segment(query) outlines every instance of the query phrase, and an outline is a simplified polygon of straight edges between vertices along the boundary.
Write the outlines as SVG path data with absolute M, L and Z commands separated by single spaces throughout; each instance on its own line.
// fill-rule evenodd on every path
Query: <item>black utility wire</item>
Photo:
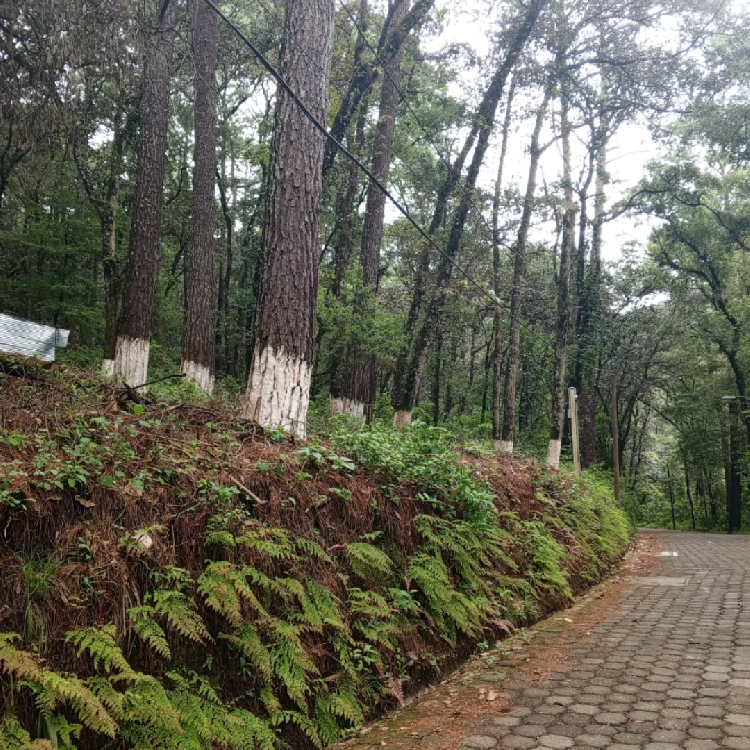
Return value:
M 265 68 L 288 94 L 313 125 L 326 139 L 330 140 L 343 155 L 356 165 L 389 200 L 426 241 L 441 255 L 483 295 L 489 299 L 493 305 L 501 307 L 504 311 L 509 312 L 510 306 L 502 303 L 495 292 L 491 293 L 464 269 L 446 252 L 433 239 L 412 217 L 409 212 L 375 176 L 367 166 L 331 135 L 329 131 L 319 122 L 272 64 L 228 16 L 215 4 L 214 0 L 203 0 L 213 10 L 256 56 Z M 532 329 L 522 320 L 518 318 L 519 325 L 526 330 L 528 334 L 540 341 L 544 337 Z M 577 358 L 568 356 L 568 361 L 580 362 Z
M 331 135 L 329 131 L 313 115 L 287 82 L 265 56 L 221 9 L 217 7 L 213 0 L 203 0 L 207 5 L 229 26 L 257 57 L 261 63 L 287 93 L 311 123 L 324 137 L 332 142 L 341 153 L 360 168 L 373 184 L 377 186 L 407 220 L 428 243 L 436 250 L 462 275 L 485 296 L 495 304 L 500 304 L 499 299 L 477 281 L 448 255 L 411 216 L 409 212 L 376 177 L 366 165 Z
M 404 92 L 388 71 L 387 65 L 380 56 L 378 52 L 370 43 L 362 29 L 346 4 L 345 0 L 339 0 L 340 5 L 345 11 L 354 27 L 366 46 L 374 56 L 378 64 L 399 95 L 400 100 L 411 115 L 440 160 L 449 171 L 453 168 L 450 162 L 432 138 L 416 112 L 409 102 Z M 473 191 L 463 185 L 464 194 L 468 196 L 471 205 L 477 212 L 481 220 L 492 236 L 493 230 L 480 208 L 476 204 L 471 195 Z

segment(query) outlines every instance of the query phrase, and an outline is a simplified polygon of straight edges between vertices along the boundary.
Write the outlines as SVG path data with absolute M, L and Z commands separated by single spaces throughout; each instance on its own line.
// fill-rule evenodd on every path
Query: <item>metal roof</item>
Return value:
M 55 360 L 55 347 L 67 347 L 69 332 L 70 331 L 17 318 L 0 313 L 0 351 L 27 356 L 34 356 L 44 361 L 51 362 Z

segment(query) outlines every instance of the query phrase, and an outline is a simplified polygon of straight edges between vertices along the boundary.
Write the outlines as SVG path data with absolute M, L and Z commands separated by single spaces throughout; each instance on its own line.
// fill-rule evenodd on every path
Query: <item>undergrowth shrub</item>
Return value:
M 173 750 L 325 747 L 480 646 L 540 616 L 601 575 L 624 550 L 630 531 L 601 477 L 548 476 L 529 466 L 530 500 L 524 510 L 500 500 L 490 458 L 482 477 L 454 451 L 447 431 L 418 424 L 399 432 L 338 423 L 331 445 L 294 443 L 276 431 L 270 442 L 201 403 L 132 405 L 124 412 L 110 409 L 111 386 L 65 381 L 72 376 L 41 373 L 38 400 L 70 392 L 70 412 L 29 428 L 5 405 L 0 447 L 0 522 L 7 533 L 6 548 L 0 548 L 2 630 L 0 637 L 0 747 L 10 750 L 86 750 L 108 746 Z M 26 592 L 21 608 L 11 600 L 15 590 Z

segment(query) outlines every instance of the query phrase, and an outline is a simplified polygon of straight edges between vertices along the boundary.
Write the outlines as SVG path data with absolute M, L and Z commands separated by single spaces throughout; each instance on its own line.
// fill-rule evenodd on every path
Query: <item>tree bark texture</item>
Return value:
M 511 290 L 509 334 L 509 344 L 503 400 L 503 421 L 499 452 L 512 456 L 515 436 L 517 377 L 520 359 L 520 344 L 522 305 L 527 243 L 535 199 L 537 175 L 542 150 L 540 146 L 540 137 L 552 89 L 549 83 L 545 89 L 543 100 L 537 112 L 530 145 L 530 162 L 521 220 L 514 252 L 514 266 Z
M 411 32 L 421 28 L 434 4 L 434 0 L 417 0 L 409 12 L 402 12 L 402 7 L 409 4 L 409 0 L 392 0 L 388 5 L 388 11 L 377 48 L 378 56 L 388 68 L 391 64 L 392 58 L 398 54 L 403 47 L 404 42 Z M 348 89 L 336 114 L 331 129 L 331 133 L 338 142 L 342 140 L 361 101 L 378 77 L 378 67 L 363 59 L 364 43 L 360 36 L 354 51 L 354 68 Z M 332 141 L 328 141 L 325 146 L 325 153 L 322 167 L 324 179 L 333 165 L 338 150 Z M 363 2 L 360 8 L 359 27 L 365 30 L 368 13 L 367 3 Z M 399 14 L 399 21 L 394 17 Z
M 436 331 L 441 322 L 447 287 L 452 277 L 453 263 L 458 254 L 467 217 L 473 202 L 472 194 L 489 145 L 490 137 L 494 127 L 497 108 L 509 76 L 513 70 L 547 0 L 533 0 L 527 7 L 514 32 L 502 62 L 493 76 L 475 115 L 472 132 L 476 132 L 476 146 L 466 174 L 464 189 L 450 223 L 450 233 L 444 254 L 440 258 L 436 283 L 437 289 L 428 303 L 423 322 L 416 331 L 411 356 L 400 374 L 394 396 L 394 405 L 399 412 L 412 410 L 421 385 L 421 379 L 426 359 Z M 452 187 L 445 197 L 446 201 L 452 191 Z M 450 178 L 456 173 L 453 169 Z
M 155 289 L 159 269 L 164 178 L 167 143 L 171 72 L 174 42 L 176 34 L 177 0 L 152 3 L 157 9 L 153 30 L 146 48 L 143 88 L 139 110 L 140 120 L 140 135 L 137 160 L 136 182 L 129 250 L 128 268 L 123 296 L 123 303 L 118 322 L 114 374 L 130 386 L 139 386 L 146 382 L 153 317 Z
M 214 229 L 216 156 L 217 98 L 216 74 L 218 29 L 218 16 L 201 0 L 196 0 L 193 9 L 193 51 L 195 67 L 194 87 L 195 93 L 194 121 L 195 127 L 193 195 L 193 228 L 192 241 L 188 247 L 185 266 L 186 296 L 185 326 L 183 335 L 181 371 L 204 392 L 211 393 L 214 385 L 216 312 L 214 300 Z
M 550 439 L 547 463 L 552 468 L 559 469 L 562 436 L 565 412 L 565 401 L 566 349 L 568 341 L 570 317 L 570 282 L 572 258 L 575 248 L 575 230 L 576 210 L 573 200 L 573 194 L 571 160 L 571 129 L 567 86 L 563 85 L 561 95 L 561 113 L 560 117 L 563 158 L 563 182 L 564 204 L 561 249 L 558 275 L 554 373 L 553 378 Z
M 265 426 L 279 426 L 300 436 L 305 434 L 314 343 L 314 330 L 317 284 L 317 253 L 324 139 L 285 90 L 279 89 L 276 109 L 264 230 L 258 326 L 243 414 Z M 288 0 L 281 57 L 281 74 L 318 122 L 325 122 L 333 35 L 334 0 Z
M 389 178 L 400 95 L 401 70 L 404 54 L 406 37 L 402 36 L 398 47 L 394 50 L 385 66 L 379 106 L 379 115 L 374 138 L 371 171 L 381 184 L 387 185 Z M 362 270 L 363 294 L 373 298 L 377 293 L 380 264 L 380 252 L 385 214 L 386 196 L 374 183 L 370 183 L 367 195 L 360 252 Z M 374 355 L 364 352 L 353 352 L 349 376 L 344 383 L 342 394 L 343 404 L 353 416 L 363 416 L 370 422 L 377 389 L 377 362 Z M 409 11 L 410 0 L 401 0 L 392 17 L 392 23 L 399 28 Z
M 493 309 L 492 368 L 493 379 L 492 400 L 492 435 L 497 447 L 501 436 L 502 383 L 504 366 L 502 325 L 503 327 L 503 310 L 498 298 L 502 277 L 499 219 L 502 199 L 502 188 L 512 113 L 512 108 L 516 84 L 516 80 L 514 76 L 509 85 L 501 138 L 501 150 L 493 196 L 492 227 L 493 293 L 498 300 Z
M 334 265 L 333 295 L 345 304 L 344 285 L 347 277 L 354 245 L 354 219 L 358 209 L 359 194 L 362 186 L 360 170 L 357 164 L 351 162 L 346 165 L 345 177 L 336 200 L 337 225 L 332 242 Z M 353 403 L 349 397 L 347 386 L 351 371 L 353 353 L 345 336 L 343 341 L 332 353 L 330 383 L 330 411 L 333 416 L 341 413 L 363 418 L 362 403 Z M 354 139 L 350 149 L 358 158 L 364 149 L 366 137 L 365 127 L 368 114 L 368 96 L 362 102 Z M 323 332 L 319 330 L 317 336 L 319 342 Z

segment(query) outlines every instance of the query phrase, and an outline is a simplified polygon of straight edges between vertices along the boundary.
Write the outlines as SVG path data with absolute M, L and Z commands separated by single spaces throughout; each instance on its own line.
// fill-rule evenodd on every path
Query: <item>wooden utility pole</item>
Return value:
M 619 454 L 619 428 L 617 410 L 617 380 L 616 365 L 613 361 L 612 366 L 611 393 L 611 413 L 612 435 L 612 453 L 614 477 L 614 489 L 616 502 L 620 504 L 620 477 Z
M 571 425 L 571 440 L 574 465 L 574 469 L 576 476 L 580 476 L 581 470 L 579 439 L 578 408 L 578 398 L 576 389 L 571 386 L 568 390 L 570 419 Z

